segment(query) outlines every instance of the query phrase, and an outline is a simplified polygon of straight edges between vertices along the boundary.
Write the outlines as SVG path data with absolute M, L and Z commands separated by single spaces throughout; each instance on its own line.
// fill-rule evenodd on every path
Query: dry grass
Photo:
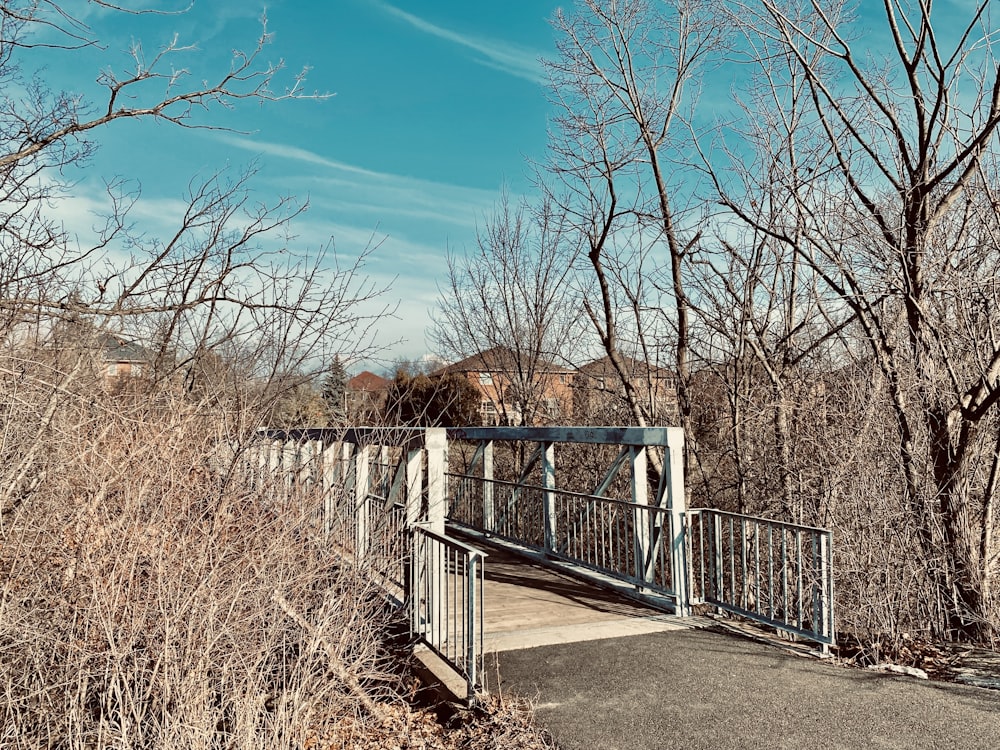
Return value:
M 309 493 L 288 494 L 251 486 L 227 470 L 234 441 L 222 427 L 233 422 L 160 393 L 155 405 L 129 394 L 67 400 L 34 429 L 7 430 L 2 449 L 7 459 L 34 454 L 27 480 L 2 510 L 0 533 L 0 748 L 162 748 L 533 747 L 519 739 L 531 732 L 521 713 L 498 706 L 498 713 L 479 711 L 476 720 L 449 728 L 407 702 L 406 676 L 394 658 L 389 638 L 395 615 L 374 583 L 331 555 L 315 510 L 323 504 Z

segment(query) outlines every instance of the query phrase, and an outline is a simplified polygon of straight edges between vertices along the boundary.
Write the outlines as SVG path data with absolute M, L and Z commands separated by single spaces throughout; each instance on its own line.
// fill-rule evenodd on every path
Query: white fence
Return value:
M 358 428 L 346 430 L 264 430 L 245 464 L 253 480 L 279 494 L 320 489 L 323 500 L 316 526 L 327 536 L 335 553 L 379 580 L 407 609 L 412 634 L 424 641 L 465 678 L 470 699 L 478 687 L 482 658 L 482 561 L 486 554 L 445 535 L 446 434 L 442 428 Z

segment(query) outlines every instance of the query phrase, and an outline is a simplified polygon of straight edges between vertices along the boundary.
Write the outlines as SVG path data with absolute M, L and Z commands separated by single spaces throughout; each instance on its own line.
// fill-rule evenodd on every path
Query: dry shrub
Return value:
M 64 393 L 44 407 L 53 391 L 38 388 L 29 402 L 7 389 L 8 427 L 0 444 L 7 466 L 7 487 L 15 464 L 29 468 L 0 511 L 0 748 L 322 748 L 345 747 L 455 748 L 548 746 L 525 712 L 510 704 L 489 704 L 450 726 L 441 725 L 434 711 L 409 705 L 404 661 L 397 658 L 398 616 L 374 581 L 390 572 L 367 565 L 364 575 L 331 551 L 348 547 L 349 522 L 325 535 L 318 487 L 249 481 L 240 450 L 247 446 L 225 426 L 250 422 L 164 389 L 105 389 L 89 380 L 90 392 Z
M 332 750 L 336 748 L 350 748 L 354 750 L 550 750 L 556 747 L 550 735 L 536 726 L 531 705 L 525 701 L 496 696 L 485 696 L 474 710 L 459 713 L 442 723 L 438 711 L 429 708 L 417 709 L 401 704 L 385 704 L 377 720 L 366 720 L 346 715 L 327 734 L 311 737 L 307 743 L 308 750 Z
M 45 432 L 46 450 L 32 470 L 40 480 L 31 492 L 6 507 L 0 532 L 0 744 L 5 747 L 121 748 L 300 747 L 348 714 L 362 718 L 376 711 L 380 697 L 395 695 L 383 645 L 390 615 L 378 590 L 330 555 L 314 514 L 318 499 L 302 492 L 291 497 L 262 488 L 253 492 L 230 471 L 214 419 L 183 403 L 164 403 L 162 394 L 154 407 L 130 396 L 64 404 Z

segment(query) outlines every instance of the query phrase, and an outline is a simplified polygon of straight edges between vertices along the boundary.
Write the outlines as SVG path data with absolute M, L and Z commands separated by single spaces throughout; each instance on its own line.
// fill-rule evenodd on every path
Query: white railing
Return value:
M 251 479 L 277 502 L 288 493 L 322 488 L 323 505 L 318 511 L 317 529 L 322 531 L 336 554 L 374 577 L 407 608 L 412 633 L 441 655 L 466 681 L 470 701 L 478 687 L 482 658 L 482 552 L 444 535 L 445 500 L 446 434 L 441 428 L 356 428 L 347 430 L 264 430 L 244 462 Z M 464 599 L 458 595 L 456 585 L 462 588 Z
M 419 638 L 465 677 L 468 695 L 473 695 L 479 686 L 483 648 L 483 561 L 486 555 L 474 547 L 424 528 L 419 524 L 412 528 L 412 559 L 410 583 L 410 632 Z
M 694 509 L 688 512 L 692 603 L 706 603 L 819 643 L 825 652 L 835 641 L 832 550 L 832 532 L 825 529 L 708 509 Z
M 426 428 L 266 431 L 245 463 L 252 477 L 279 503 L 283 494 L 322 486 L 324 501 L 315 526 L 338 546 L 338 554 L 381 576 L 387 588 L 395 590 L 407 608 L 412 631 L 465 678 L 471 699 L 482 671 L 483 552 L 444 534 L 446 507 L 451 522 L 537 550 L 542 555 L 628 583 L 641 592 L 665 595 L 678 615 L 690 615 L 692 604 L 707 604 L 816 641 L 825 649 L 834 643 L 832 536 L 828 530 L 713 510 L 685 508 L 682 462 L 683 432 L 676 428 L 492 428 L 452 430 Z M 597 478 L 587 491 L 579 492 L 581 455 L 591 448 L 589 471 Z M 662 464 L 658 482 L 651 484 L 647 461 L 651 451 Z M 507 450 L 506 476 L 497 477 L 497 445 Z M 569 478 L 557 477 L 556 455 Z

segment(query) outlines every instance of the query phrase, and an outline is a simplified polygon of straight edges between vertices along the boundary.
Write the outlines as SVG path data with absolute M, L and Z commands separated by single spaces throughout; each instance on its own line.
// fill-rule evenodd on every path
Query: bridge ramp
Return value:
M 645 634 L 703 626 L 707 622 L 699 618 L 681 618 L 635 600 L 611 588 L 603 588 L 516 554 L 503 547 L 477 542 L 487 553 L 484 587 L 484 653 L 493 653 L 552 645 Z

